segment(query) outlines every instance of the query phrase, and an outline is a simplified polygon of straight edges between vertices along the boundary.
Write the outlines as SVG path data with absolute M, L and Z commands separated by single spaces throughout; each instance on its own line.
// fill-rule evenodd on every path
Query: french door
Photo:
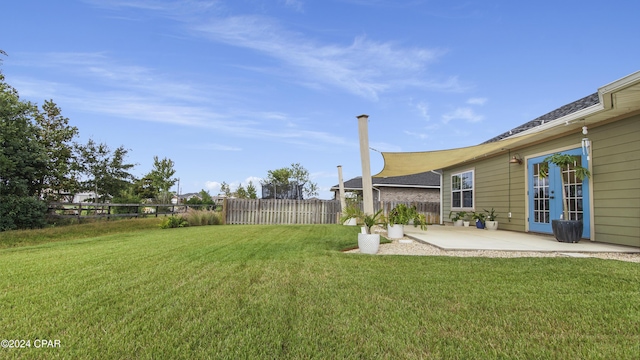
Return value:
M 529 230 L 535 232 L 552 233 L 551 220 L 560 219 L 563 213 L 562 201 L 563 197 L 561 176 L 564 177 L 569 215 L 569 220 L 583 220 L 583 238 L 590 238 L 590 228 L 589 183 L 588 178 L 581 180 L 577 176 L 571 166 L 561 169 L 554 164 L 543 162 L 549 154 L 538 157 L 527 160 L 528 171 L 528 195 L 529 203 L 528 216 Z M 582 156 L 582 149 L 578 148 L 562 152 L 562 154 L 575 155 L 582 167 L 588 167 L 586 156 Z M 548 177 L 541 176 L 541 172 L 547 171 Z

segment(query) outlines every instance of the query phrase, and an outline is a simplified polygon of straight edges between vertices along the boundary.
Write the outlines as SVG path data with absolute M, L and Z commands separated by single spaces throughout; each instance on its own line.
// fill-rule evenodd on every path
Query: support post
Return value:
M 337 169 L 338 167 L 339 193 L 339 198 L 341 206 L 341 211 L 342 215 L 344 215 L 346 208 L 346 203 L 344 185 L 342 171 L 342 166 L 338 164 Z
M 364 213 L 368 215 L 373 215 L 373 192 L 371 175 L 368 134 L 368 115 L 362 115 L 358 116 L 358 123 L 362 169 L 362 179 L 363 193 Z

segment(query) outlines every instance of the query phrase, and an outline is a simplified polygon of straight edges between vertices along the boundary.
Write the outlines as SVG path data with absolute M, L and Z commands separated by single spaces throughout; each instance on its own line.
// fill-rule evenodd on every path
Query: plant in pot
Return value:
M 582 237 L 583 229 L 583 224 L 582 220 L 571 220 L 569 216 L 568 205 L 568 198 L 565 175 L 562 169 L 570 169 L 575 171 L 575 175 L 578 179 L 583 180 L 591 176 L 590 171 L 579 164 L 576 156 L 566 154 L 556 153 L 545 158 L 544 161 L 546 166 L 542 166 L 538 175 L 544 178 L 548 176 L 548 162 L 556 165 L 561 171 L 560 175 L 562 190 L 562 200 L 563 210 L 561 219 L 552 219 L 552 230 L 555 237 L 558 241 L 575 243 L 579 242 Z
M 475 220 L 476 227 L 479 229 L 484 229 L 485 227 L 486 218 L 486 214 L 482 212 L 473 212 L 472 219 Z
M 387 237 L 393 239 L 398 239 L 404 237 L 404 226 L 413 223 L 414 227 L 420 226 L 420 230 L 426 230 L 426 217 L 418 212 L 415 206 L 410 207 L 404 204 L 397 204 L 389 213 L 387 217 Z
M 449 215 L 449 217 L 452 221 L 454 226 L 462 226 L 463 224 L 463 220 L 466 216 L 466 212 L 465 211 L 461 211 L 455 212 L 451 211 Z
M 355 202 L 349 202 L 343 211 L 340 221 L 343 225 L 355 226 L 359 223 L 361 223 L 364 216 L 363 212 Z
M 373 226 L 382 222 L 381 216 L 382 212 L 382 209 L 372 215 L 368 215 L 368 214 L 363 217 L 364 226 L 362 228 L 362 232 L 358 234 L 358 246 L 361 253 L 370 254 L 376 254 L 378 250 L 380 242 L 380 234 L 372 234 L 371 230 Z
M 492 207 L 490 211 L 485 209 L 483 210 L 486 214 L 485 227 L 487 230 L 497 230 L 498 228 L 498 221 L 496 220 L 498 216 L 495 211 Z

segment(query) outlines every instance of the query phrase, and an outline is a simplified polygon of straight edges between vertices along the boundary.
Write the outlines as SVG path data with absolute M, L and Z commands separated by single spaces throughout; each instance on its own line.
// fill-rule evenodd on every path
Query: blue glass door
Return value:
M 552 164 L 548 164 L 543 161 L 548 155 L 527 159 L 529 183 L 528 190 L 529 205 L 528 214 L 529 230 L 535 232 L 552 233 L 551 220 L 560 219 L 563 213 L 562 202 L 562 175 L 565 181 L 565 190 L 567 194 L 567 202 L 570 220 L 583 220 L 583 238 L 590 238 L 589 182 L 587 178 L 581 180 L 575 176 L 575 171 L 571 168 L 561 169 Z M 588 167 L 586 156 L 582 156 L 582 148 L 576 148 L 561 153 L 576 156 L 583 167 Z M 549 172 L 547 177 L 540 176 L 541 170 Z

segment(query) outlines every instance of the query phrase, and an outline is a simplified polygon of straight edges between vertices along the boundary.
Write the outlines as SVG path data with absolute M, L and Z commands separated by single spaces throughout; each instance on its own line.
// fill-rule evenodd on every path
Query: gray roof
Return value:
M 428 172 L 409 175 L 393 177 L 372 177 L 373 186 L 380 187 L 412 187 L 423 188 L 425 187 L 440 188 L 440 175 L 430 171 Z M 356 177 L 344 182 L 345 189 L 352 190 L 357 189 L 362 190 L 362 177 Z M 334 191 L 339 189 L 339 185 L 335 185 L 330 189 Z
M 598 92 L 590 95 L 561 107 L 537 118 L 523 124 L 517 127 L 484 142 L 485 143 L 489 143 L 501 140 L 516 134 L 536 127 L 565 116 L 599 103 Z

